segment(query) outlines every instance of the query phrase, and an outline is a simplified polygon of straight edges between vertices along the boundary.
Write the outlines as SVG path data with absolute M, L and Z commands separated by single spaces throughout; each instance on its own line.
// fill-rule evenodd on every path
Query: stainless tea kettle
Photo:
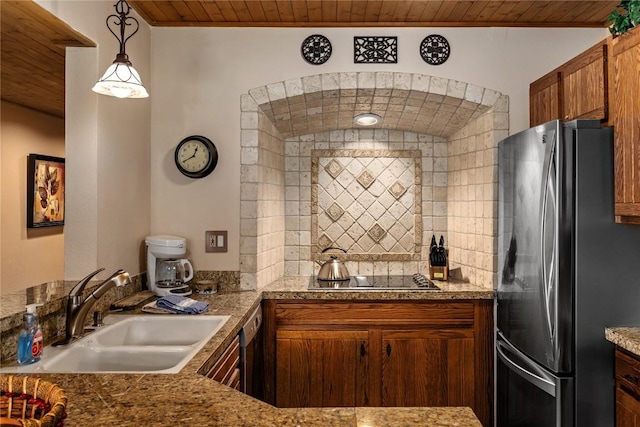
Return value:
M 323 263 L 319 261 L 316 261 L 321 267 L 317 275 L 317 280 L 335 281 L 350 280 L 350 275 L 346 267 L 335 255 L 331 255 L 329 260 Z M 347 254 L 347 250 L 337 247 L 328 247 L 322 250 L 322 254 L 329 250 L 334 249 L 340 250 Z

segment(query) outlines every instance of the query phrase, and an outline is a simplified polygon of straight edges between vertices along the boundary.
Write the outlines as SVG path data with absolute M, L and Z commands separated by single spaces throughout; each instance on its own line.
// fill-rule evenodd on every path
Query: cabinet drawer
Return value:
M 618 349 L 616 351 L 616 362 L 615 369 L 616 379 L 620 385 L 627 390 L 635 393 L 636 397 L 640 396 L 640 360 Z
M 240 390 L 240 369 L 236 368 L 232 373 L 231 377 L 229 378 L 228 382 L 222 384 L 226 385 L 231 388 L 238 390 Z
M 320 325 L 330 329 L 331 325 L 342 328 L 347 325 L 354 327 L 373 327 L 377 326 L 388 327 L 438 327 L 473 328 L 474 324 L 475 306 L 474 302 L 468 301 L 445 302 L 439 301 L 412 302 L 398 301 L 393 303 L 385 302 L 350 302 L 346 301 L 326 302 L 279 301 L 276 308 L 276 322 L 279 327 L 285 326 L 307 326 Z
M 240 354 L 239 347 L 239 336 L 236 336 L 206 375 L 208 377 L 228 386 L 237 370 L 239 376 L 239 370 L 238 370 Z

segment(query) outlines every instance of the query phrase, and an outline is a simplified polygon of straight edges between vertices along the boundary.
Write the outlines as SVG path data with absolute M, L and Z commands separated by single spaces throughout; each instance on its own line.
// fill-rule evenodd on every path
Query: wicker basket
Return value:
M 66 413 L 67 398 L 64 390 L 55 384 L 37 378 L 21 376 L 0 376 L 0 426 L 47 427 L 58 427 L 63 426 Z

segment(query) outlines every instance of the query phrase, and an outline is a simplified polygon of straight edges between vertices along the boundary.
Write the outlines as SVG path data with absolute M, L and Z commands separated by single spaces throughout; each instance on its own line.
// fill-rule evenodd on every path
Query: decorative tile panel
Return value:
M 337 178 L 344 169 L 344 168 L 340 162 L 334 159 L 329 162 L 325 167 L 325 169 L 329 175 L 333 178 Z
M 346 260 L 419 260 L 421 255 L 422 235 L 421 221 L 422 211 L 421 164 L 423 153 L 419 150 L 312 150 L 311 155 L 312 242 L 318 242 L 312 252 L 317 256 L 325 243 L 334 241 L 347 251 Z
M 339 218 L 343 215 L 344 211 L 344 210 L 339 204 L 334 202 L 326 211 L 327 215 L 334 221 L 338 221 Z
M 320 246 L 321 250 L 327 247 L 332 246 L 332 241 L 326 234 L 322 234 L 318 240 L 318 245 Z
M 376 242 L 380 242 L 381 239 L 384 238 L 387 233 L 388 232 L 377 223 L 375 224 L 368 230 L 367 234 Z
M 364 189 L 366 189 L 371 186 L 371 184 L 375 181 L 375 177 L 367 170 L 365 169 L 357 178 L 357 182 L 361 184 Z
M 400 199 L 407 191 L 407 187 L 406 189 L 399 180 L 398 180 L 388 188 L 389 193 L 395 197 L 396 199 Z

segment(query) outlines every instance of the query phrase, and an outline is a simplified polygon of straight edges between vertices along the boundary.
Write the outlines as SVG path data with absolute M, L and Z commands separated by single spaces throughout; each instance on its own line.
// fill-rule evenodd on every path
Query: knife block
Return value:
M 446 258 L 446 262 L 445 266 L 432 266 L 429 262 L 429 275 L 431 280 L 439 280 L 444 281 L 448 280 L 449 265 L 448 262 L 448 255 Z

